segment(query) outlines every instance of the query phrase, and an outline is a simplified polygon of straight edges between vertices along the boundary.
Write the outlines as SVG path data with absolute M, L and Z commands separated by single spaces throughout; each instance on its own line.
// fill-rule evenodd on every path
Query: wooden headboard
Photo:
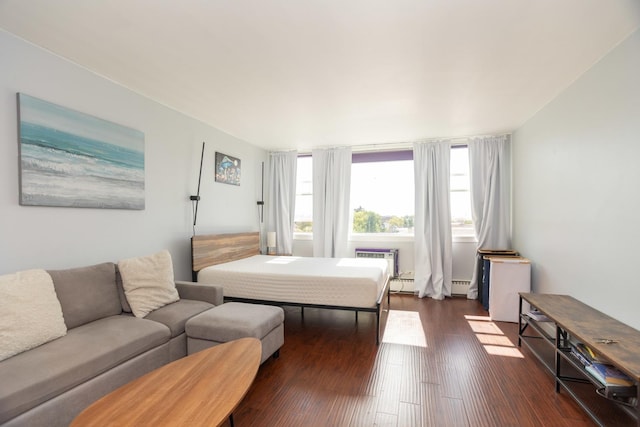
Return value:
M 196 235 L 191 238 L 192 267 L 193 279 L 195 281 L 197 276 L 197 272 L 206 267 L 236 260 L 260 254 L 260 236 L 258 232 L 249 232 L 247 233 L 224 234 L 208 235 Z

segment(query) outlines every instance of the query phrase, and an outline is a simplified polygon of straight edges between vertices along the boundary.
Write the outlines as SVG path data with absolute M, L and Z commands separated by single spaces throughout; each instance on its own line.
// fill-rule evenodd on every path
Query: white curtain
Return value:
M 470 176 L 472 215 L 478 243 L 477 248 L 502 250 L 511 248 L 510 187 L 510 153 L 508 136 L 501 136 L 497 137 L 475 138 L 469 142 Z M 476 258 L 472 279 L 467 297 L 471 299 L 478 299 L 478 282 L 482 280 L 478 275 L 478 265 L 480 261 Z
M 450 202 L 450 143 L 446 141 L 414 143 L 415 209 L 415 236 L 414 240 L 415 250 L 415 287 L 420 299 L 426 296 L 439 300 L 451 295 L 452 265 L 452 248 Z
M 351 175 L 351 147 L 346 147 L 327 149 L 317 149 L 312 151 L 313 179 L 313 253 L 315 257 L 347 257 L 347 248 L 349 221 L 350 187 Z
M 291 254 L 293 250 L 293 235 L 296 189 L 297 151 L 286 152 L 270 152 L 269 157 L 269 165 L 267 177 L 267 199 L 265 203 L 267 212 L 266 219 L 266 232 L 276 232 L 276 254 Z

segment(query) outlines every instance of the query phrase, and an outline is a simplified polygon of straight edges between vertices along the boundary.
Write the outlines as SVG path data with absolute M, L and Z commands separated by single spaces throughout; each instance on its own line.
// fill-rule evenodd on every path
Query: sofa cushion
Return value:
M 49 270 L 48 272 L 52 277 L 62 309 L 67 328 L 71 329 L 98 319 L 119 314 L 122 310 L 116 285 L 115 263 L 103 263 L 96 265 L 78 268 L 59 270 Z
M 67 330 L 64 321 L 60 304 L 57 297 L 51 277 L 45 270 L 30 270 L 12 274 L 0 276 L 0 361 L 65 335 Z
M 127 313 L 132 313 L 131 308 L 127 300 L 122 282 L 122 277 L 119 269 L 116 264 L 116 282 L 120 299 L 122 310 Z
M 185 332 L 185 323 L 192 317 L 209 309 L 215 307 L 212 304 L 201 301 L 180 299 L 182 300 L 172 303 L 153 311 L 144 318 L 162 323 L 170 329 L 172 338 Z
M 170 335 L 169 329 L 160 323 L 138 318 L 128 315 L 118 315 L 101 319 L 70 330 L 66 336 L 15 356 L 0 363 L 0 376 L 2 383 L 0 390 L 0 424 L 116 366 L 164 343 L 168 342 Z
M 174 283 L 173 267 L 170 253 L 165 250 L 152 255 L 122 260 L 117 263 L 121 276 L 126 297 L 134 315 L 141 318 L 145 316 L 152 311 L 171 303 L 179 300 L 179 296 Z
M 274 306 L 233 302 L 228 302 L 195 316 L 186 323 L 186 328 L 187 337 L 218 342 L 226 342 L 245 337 L 253 337 L 261 339 L 284 322 L 284 312 L 282 308 Z

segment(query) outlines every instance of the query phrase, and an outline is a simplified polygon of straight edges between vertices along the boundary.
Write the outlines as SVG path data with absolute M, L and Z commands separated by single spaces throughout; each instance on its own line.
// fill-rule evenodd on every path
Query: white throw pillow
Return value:
M 149 256 L 126 259 L 119 261 L 118 264 L 126 297 L 133 313 L 136 317 L 143 318 L 152 311 L 179 300 L 179 296 L 175 286 L 171 254 L 165 250 Z
M 67 331 L 60 303 L 57 297 L 51 276 L 44 270 L 28 270 L 7 275 L 0 276 L 0 361 L 65 335 Z

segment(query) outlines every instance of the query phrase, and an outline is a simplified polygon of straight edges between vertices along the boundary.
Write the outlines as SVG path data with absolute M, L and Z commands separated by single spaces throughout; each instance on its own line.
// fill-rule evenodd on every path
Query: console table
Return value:
M 80 413 L 72 423 L 71 427 L 90 426 L 141 426 L 145 425 L 160 426 L 218 426 L 228 419 L 233 411 L 245 395 L 253 381 L 258 370 L 261 353 L 261 342 L 254 338 L 243 338 L 200 351 L 159 368 L 119 388 L 97 401 Z
M 638 404 L 640 396 L 640 332 L 567 295 L 539 294 L 521 292 L 519 303 L 519 333 L 518 346 L 525 344 L 554 376 L 556 392 L 564 389 L 598 425 L 625 425 L 640 426 L 640 408 Z M 603 395 L 607 389 L 586 371 L 583 364 L 571 353 L 571 344 L 581 342 L 593 350 L 597 355 L 629 376 L 634 384 L 619 394 L 609 393 L 606 397 L 594 396 L 597 391 Z M 524 302 L 528 303 L 547 318 L 536 320 L 529 315 Z

